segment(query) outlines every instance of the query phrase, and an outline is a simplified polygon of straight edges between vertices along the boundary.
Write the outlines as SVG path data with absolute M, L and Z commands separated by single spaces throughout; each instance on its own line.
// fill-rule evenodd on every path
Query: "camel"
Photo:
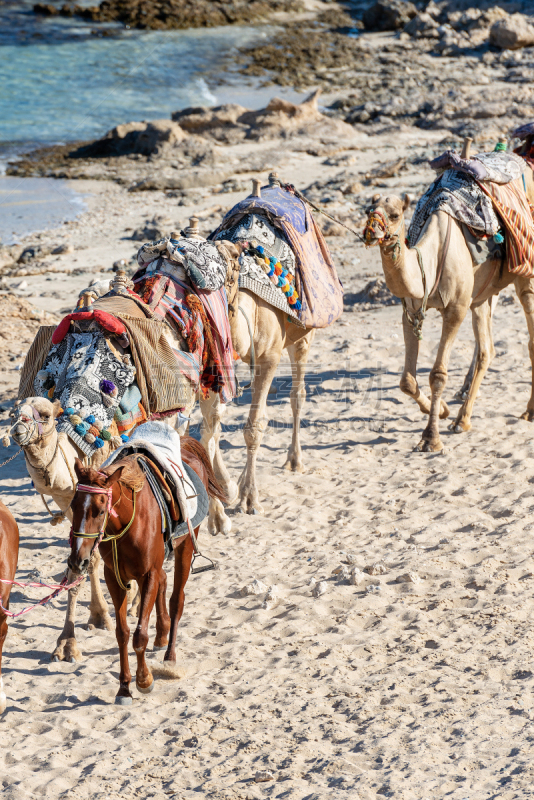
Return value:
M 12 429 L 13 440 L 23 449 L 28 472 L 38 493 L 52 497 L 62 512 L 52 520 L 57 523 L 66 517 L 72 521 L 70 504 L 75 492 L 76 480 L 74 469 L 75 460 L 81 454 L 65 433 L 57 433 L 55 421 L 60 409 L 59 401 L 52 402 L 44 397 L 29 397 L 17 405 L 15 423 Z M 82 658 L 76 642 L 74 627 L 77 600 L 81 584 L 69 590 L 66 619 L 52 656 L 53 661 L 64 660 L 74 662 Z M 91 593 L 89 626 L 113 630 L 113 624 L 100 585 L 98 574 L 100 554 L 96 549 L 89 570 Z M 106 446 L 98 456 L 98 467 L 109 454 Z M 34 409 L 39 413 L 42 433 L 34 422 Z
M 512 274 L 499 268 L 499 262 L 488 260 L 479 266 L 469 270 L 472 261 L 459 223 L 443 211 L 438 211 L 429 218 L 416 249 L 406 247 L 404 212 L 411 200 L 405 194 L 403 199 L 392 194 L 377 202 L 368 219 L 366 231 L 369 245 L 379 245 L 387 287 L 393 294 L 405 301 L 407 313 L 403 314 L 403 329 L 405 345 L 405 363 L 400 385 L 402 392 L 415 399 L 422 412 L 430 416 L 416 451 L 439 452 L 443 447 L 439 432 L 438 420 L 449 417 L 449 409 L 442 396 L 447 380 L 447 368 L 453 344 L 461 324 L 470 307 L 477 348 L 477 359 L 472 381 L 465 399 L 451 428 L 455 432 L 470 431 L 473 405 L 483 378 L 494 355 L 491 321 L 491 298 L 509 284 L 514 284 L 526 316 L 529 334 L 529 348 L 534 378 L 534 280 Z M 418 324 L 417 314 L 422 308 L 425 291 L 417 250 L 420 254 L 425 273 L 429 308 L 437 308 L 443 316 L 442 332 L 436 360 L 430 374 L 431 400 L 422 392 L 416 380 L 416 371 L 419 343 L 412 323 Z M 534 392 L 532 390 L 523 419 L 534 421 Z

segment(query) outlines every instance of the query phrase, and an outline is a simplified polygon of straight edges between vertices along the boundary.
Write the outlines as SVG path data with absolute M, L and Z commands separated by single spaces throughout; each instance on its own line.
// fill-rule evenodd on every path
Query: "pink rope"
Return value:
M 60 584 L 30 583 L 19 582 L 14 580 L 0 579 L 0 583 L 6 584 L 23 588 L 37 588 L 44 587 L 53 590 L 52 593 L 36 603 L 25 608 L 21 612 L 15 613 L 10 611 L 3 606 L 2 598 L 0 596 L 0 611 L 8 617 L 15 618 L 24 615 L 34 608 L 45 604 L 59 595 L 61 591 L 66 591 L 76 586 L 84 580 L 85 576 L 81 575 L 77 580 L 70 584 L 66 583 L 67 577 L 65 577 Z

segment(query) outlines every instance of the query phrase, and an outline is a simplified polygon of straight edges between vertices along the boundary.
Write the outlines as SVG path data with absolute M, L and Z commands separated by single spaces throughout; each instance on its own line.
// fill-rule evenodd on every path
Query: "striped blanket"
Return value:
M 227 298 L 224 286 L 214 292 L 197 288 L 193 291 L 185 277 L 179 277 L 172 264 L 167 265 L 166 259 L 160 259 L 156 272 L 143 273 L 134 277 L 135 290 L 152 311 L 156 318 L 172 318 L 188 345 L 189 352 L 176 349 L 174 354 L 182 372 L 196 388 L 200 387 L 206 393 L 210 390 L 219 393 L 224 404 L 230 402 L 237 394 L 234 370 L 233 350 L 229 323 Z
M 491 199 L 495 211 L 501 219 L 506 229 L 507 252 L 507 268 L 512 273 L 527 277 L 534 277 L 534 219 L 533 208 L 529 203 L 521 179 L 517 179 L 505 184 L 478 182 L 480 189 Z

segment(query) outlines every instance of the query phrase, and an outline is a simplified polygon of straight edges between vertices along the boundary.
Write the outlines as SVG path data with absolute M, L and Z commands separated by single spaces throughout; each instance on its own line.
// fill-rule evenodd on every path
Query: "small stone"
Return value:
M 264 771 L 260 771 L 256 772 L 254 779 L 256 783 L 266 782 L 274 780 L 274 776 L 272 772 L 266 770 Z
M 345 557 L 347 564 L 352 565 L 353 565 L 357 564 L 358 558 L 356 554 L 352 553 L 346 553 Z
M 380 592 L 382 588 L 380 584 L 371 584 L 366 587 L 366 592 L 369 593 L 378 593 Z
M 324 581 L 319 581 L 313 588 L 312 592 L 314 597 L 318 597 L 322 595 L 326 592 L 328 588 L 328 584 Z
M 386 573 L 387 569 L 384 564 L 379 562 L 364 568 L 364 571 L 368 574 L 372 576 L 381 575 Z
M 63 244 L 58 246 L 52 250 L 52 255 L 69 254 L 74 253 L 75 249 L 72 244 Z
M 359 586 L 365 580 L 365 576 L 363 572 L 357 567 L 353 567 L 350 574 L 350 581 L 351 585 Z
M 251 583 L 241 588 L 240 593 L 242 597 L 262 594 L 268 591 L 268 586 L 255 578 Z
M 397 583 L 410 583 L 417 584 L 421 582 L 420 576 L 416 572 L 410 571 L 397 577 Z
M 275 605 L 279 598 L 279 594 L 278 589 L 276 585 L 272 585 L 268 588 L 266 596 L 262 604 L 262 608 L 267 609 L 271 608 Z

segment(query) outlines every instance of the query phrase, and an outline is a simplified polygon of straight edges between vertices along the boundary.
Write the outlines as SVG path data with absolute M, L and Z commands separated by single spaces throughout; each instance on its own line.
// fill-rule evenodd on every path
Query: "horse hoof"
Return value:
M 153 647 L 153 651 L 166 651 L 168 646 L 169 645 L 156 646 L 155 644 Z
M 153 680 L 149 687 L 145 688 L 143 688 L 136 683 L 136 687 L 139 692 L 143 694 L 148 694 L 152 692 L 154 688 L 155 684 L 155 680 Z
M 133 703 L 133 698 L 128 696 L 121 696 L 117 695 L 115 698 L 114 702 L 115 704 L 123 706 L 130 705 Z

